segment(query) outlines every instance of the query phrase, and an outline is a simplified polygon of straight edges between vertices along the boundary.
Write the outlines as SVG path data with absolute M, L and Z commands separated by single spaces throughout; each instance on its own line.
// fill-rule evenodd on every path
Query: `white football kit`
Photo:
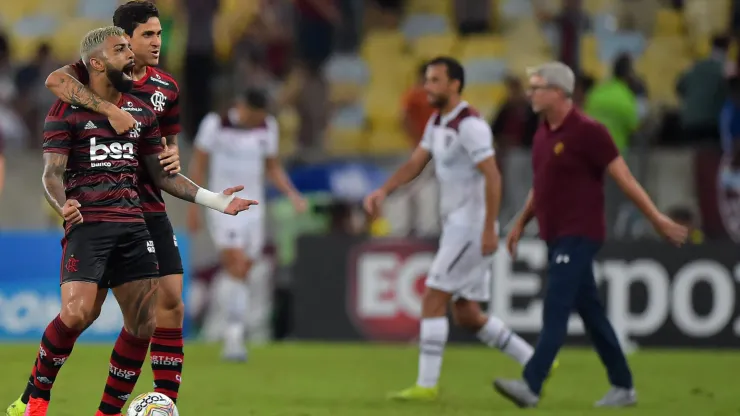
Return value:
M 427 286 L 468 300 L 482 302 L 490 298 L 492 255 L 483 256 L 481 241 L 486 211 L 485 194 L 485 178 L 475 165 L 494 155 L 492 132 L 489 126 L 464 100 L 452 112 L 443 116 L 434 113 L 428 122 L 420 146 L 431 153 L 435 168 L 435 173 L 440 186 L 440 212 L 442 219 L 442 232 L 437 253 L 431 266 L 426 282 Z
M 211 210 L 207 210 L 209 229 L 215 244 L 219 249 L 234 248 L 242 248 L 252 258 L 258 258 L 262 253 L 265 242 L 265 218 L 264 211 L 265 185 L 265 158 L 277 156 L 279 136 L 277 121 L 269 115 L 264 126 L 250 129 L 239 127 L 236 122 L 236 116 L 233 111 L 224 116 L 214 113 L 208 114 L 201 123 L 195 142 L 196 147 L 210 155 L 209 172 L 209 188 L 219 191 L 238 185 L 244 185 L 244 190 L 236 194 L 243 198 L 257 200 L 261 204 L 252 207 L 247 211 L 236 216 L 231 216 Z

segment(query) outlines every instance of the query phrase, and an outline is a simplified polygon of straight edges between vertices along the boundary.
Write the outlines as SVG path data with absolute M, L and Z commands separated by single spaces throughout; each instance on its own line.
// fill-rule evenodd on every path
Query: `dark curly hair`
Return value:
M 151 1 L 140 1 L 132 0 L 118 7 L 115 11 L 113 17 L 113 23 L 114 25 L 123 29 L 127 35 L 132 36 L 134 31 L 140 24 L 144 24 L 152 17 L 159 17 L 159 12 L 156 6 Z

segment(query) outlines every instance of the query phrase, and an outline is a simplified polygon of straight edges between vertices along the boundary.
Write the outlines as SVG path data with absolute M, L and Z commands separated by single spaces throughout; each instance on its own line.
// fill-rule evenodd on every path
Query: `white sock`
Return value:
M 249 289 L 247 283 L 244 281 L 230 276 L 232 284 L 229 300 L 228 319 L 229 324 L 239 325 L 244 326 L 247 318 L 249 297 Z
M 534 350 L 532 346 L 506 326 L 502 320 L 496 317 L 490 317 L 484 326 L 478 331 L 477 336 L 483 343 L 491 347 L 497 348 L 513 358 L 521 364 L 525 365 L 533 355 Z
M 420 328 L 420 349 L 417 385 L 423 387 L 436 387 L 440 376 L 444 349 L 447 341 L 449 329 L 449 323 L 447 317 L 422 318 Z

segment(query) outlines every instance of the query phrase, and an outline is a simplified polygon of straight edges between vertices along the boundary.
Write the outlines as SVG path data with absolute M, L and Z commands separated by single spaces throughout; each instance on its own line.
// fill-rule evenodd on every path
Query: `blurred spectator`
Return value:
M 540 1 L 537 2 L 535 11 L 538 19 L 545 25 L 553 28 L 557 39 L 556 43 L 558 60 L 569 66 L 577 73 L 580 71 L 580 46 L 581 36 L 583 32 L 590 30 L 591 24 L 589 16 L 582 8 L 582 0 L 562 0 L 562 7 L 559 13 L 555 14 L 549 12 Z
M 631 59 L 628 54 L 623 54 L 618 57 L 614 65 L 612 77 L 598 84 L 587 94 L 584 109 L 586 113 L 606 126 L 619 150 L 623 152 L 628 148 L 631 137 L 637 129 L 639 124 L 639 114 L 636 96 L 630 87 L 631 80 L 634 76 Z
M 404 0 L 374 0 L 373 4 L 375 10 L 370 9 L 369 11 L 376 13 L 378 22 L 382 27 L 393 29 L 397 28 L 403 13 Z
M 506 78 L 505 83 L 507 90 L 507 97 L 491 124 L 491 126 L 497 150 L 503 150 L 514 147 L 530 147 L 538 124 L 538 117 L 532 109 L 520 79 L 516 77 L 511 76 Z
M 215 48 L 213 36 L 214 20 L 220 5 L 220 0 L 181 0 L 181 10 L 185 11 L 187 19 L 187 35 L 184 68 L 184 83 L 183 94 L 187 109 L 187 114 L 184 118 L 184 126 L 190 137 L 194 136 L 203 117 L 212 110 L 211 97 L 211 89 L 213 74 L 215 70 Z
M 60 65 L 53 57 L 51 47 L 48 43 L 41 43 L 38 48 L 35 56 L 32 61 L 20 68 L 15 77 L 15 83 L 17 95 L 15 108 L 28 127 L 33 137 L 41 137 L 41 131 L 46 113 L 56 99 L 43 85 L 43 80 L 50 73 L 57 69 Z M 34 141 L 32 142 L 40 145 L 40 142 Z
M 297 27 L 295 41 L 295 50 L 297 54 L 298 64 L 288 77 L 278 100 L 280 108 L 291 105 L 295 106 L 300 122 L 298 137 L 299 147 L 308 150 L 319 150 L 330 116 L 329 87 L 323 73 L 323 67 L 333 51 L 335 27 L 341 24 L 341 14 L 337 4 L 338 0 L 295 0 Z
M 661 6 L 661 0 L 622 0 L 619 4 L 619 28 L 622 30 L 631 30 L 638 31 L 648 37 L 652 35 L 654 29 L 657 13 Z
M 7 36 L 4 32 L 0 32 L 0 104 L 5 103 L 9 103 L 15 95 L 15 91 L 12 73 L 12 68 L 10 60 L 10 45 Z
M 676 88 L 681 104 L 680 114 L 684 141 L 696 142 L 703 141 L 716 141 L 718 134 L 718 126 L 719 116 L 726 97 L 726 85 L 724 77 L 724 69 L 729 43 L 729 38 L 725 36 L 716 36 L 712 43 L 712 51 L 709 57 L 697 62 L 679 77 Z
M 581 73 L 576 76 L 576 82 L 574 91 L 572 99 L 575 105 L 581 108 L 584 106 L 587 94 L 592 89 L 595 82 L 593 78 L 585 73 Z
M 705 237 L 699 225 L 695 214 L 689 208 L 683 207 L 675 207 L 668 210 L 668 215 L 671 219 L 679 224 L 689 228 L 689 235 L 688 242 L 691 244 L 703 244 Z
M 420 141 L 424 132 L 426 125 L 434 110 L 429 103 L 428 97 L 424 87 L 426 64 L 422 64 L 419 69 L 417 83 L 410 87 L 404 94 L 402 99 L 403 117 L 403 126 L 414 148 Z
M 457 27 L 460 34 L 464 36 L 474 34 L 478 34 L 487 32 L 491 30 L 490 20 L 492 3 L 490 1 L 470 0 L 454 0 L 454 11 Z

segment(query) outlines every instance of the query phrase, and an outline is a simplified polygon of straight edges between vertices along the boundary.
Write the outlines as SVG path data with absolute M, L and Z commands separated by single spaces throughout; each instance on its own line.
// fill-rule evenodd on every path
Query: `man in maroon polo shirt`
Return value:
M 543 383 L 566 336 L 568 319 L 573 308 L 578 312 L 607 371 L 612 389 L 595 405 L 601 407 L 622 407 L 636 404 L 636 396 L 629 367 L 599 297 L 591 265 L 606 235 L 604 207 L 604 172 L 609 174 L 665 239 L 679 246 L 687 239 L 687 229 L 658 211 L 648 195 L 632 175 L 604 126 L 586 116 L 573 106 L 571 99 L 575 84 L 574 74 L 569 67 L 559 62 L 552 62 L 529 70 L 532 108 L 544 116 L 533 140 L 532 161 L 534 173 L 533 187 L 522 212 L 507 239 L 507 245 L 512 257 L 524 228 L 531 219 L 536 217 L 541 237 L 548 245 L 548 272 L 543 311 L 543 328 L 533 356 L 524 368 L 522 380 L 494 380 L 494 386 L 497 391 L 520 407 L 534 407 L 538 404 Z

